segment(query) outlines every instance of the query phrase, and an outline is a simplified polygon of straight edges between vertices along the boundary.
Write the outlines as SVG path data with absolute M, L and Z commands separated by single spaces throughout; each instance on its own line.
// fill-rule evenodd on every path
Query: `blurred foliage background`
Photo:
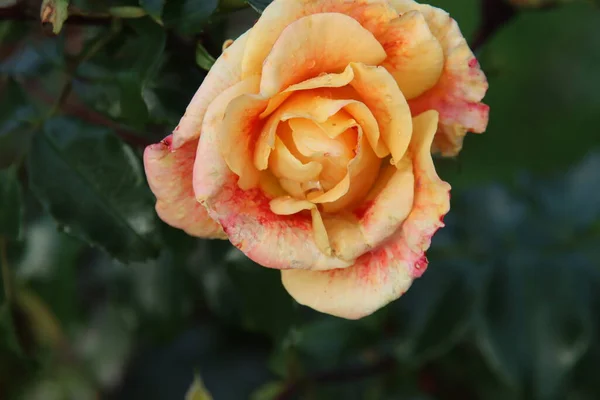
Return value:
M 225 42 L 248 29 L 269 0 L 75 0 L 26 1 L 0 0 L 0 261 L 2 272 L 0 319 L 0 399 L 80 400 L 97 399 L 202 399 L 367 399 L 447 400 L 496 399 L 575 400 L 600 399 L 600 59 L 600 7 L 595 1 L 489 0 L 433 0 L 456 19 L 475 50 L 491 85 L 485 101 L 491 106 L 491 121 L 485 135 L 468 135 L 463 152 L 455 159 L 435 159 L 439 173 L 455 187 L 446 227 L 433 238 L 429 269 L 402 298 L 364 320 L 348 321 L 314 312 L 295 303 L 283 290 L 277 272 L 256 266 L 226 242 L 198 240 L 157 221 L 141 163 L 143 147 L 169 134 Z

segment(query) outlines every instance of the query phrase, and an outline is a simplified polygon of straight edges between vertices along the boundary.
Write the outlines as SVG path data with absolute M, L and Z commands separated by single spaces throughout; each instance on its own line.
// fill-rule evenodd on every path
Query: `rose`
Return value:
M 437 177 L 430 150 L 455 156 L 467 131 L 482 132 L 487 124 L 488 107 L 480 102 L 487 88 L 486 80 L 454 20 L 440 9 L 406 0 L 274 0 L 251 29 L 223 52 L 194 96 L 173 135 L 145 150 L 145 166 L 149 183 L 157 199 L 156 209 L 162 220 L 195 236 L 227 238 L 256 263 L 281 270 L 283 285 L 297 301 L 323 312 L 351 319 L 365 316 L 402 295 L 428 265 L 424 254 L 449 207 L 449 185 Z

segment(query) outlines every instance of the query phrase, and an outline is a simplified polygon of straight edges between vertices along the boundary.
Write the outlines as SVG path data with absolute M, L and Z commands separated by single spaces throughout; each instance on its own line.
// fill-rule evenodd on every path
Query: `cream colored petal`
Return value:
M 275 145 L 275 138 L 281 121 L 286 121 L 293 118 L 307 118 L 319 122 L 325 122 L 332 115 L 336 113 L 345 106 L 357 102 L 354 100 L 332 100 L 331 98 L 322 96 L 319 91 L 310 90 L 295 93 L 272 114 L 268 118 L 260 134 L 257 139 L 254 157 L 254 164 L 258 170 L 263 170 L 267 168 L 269 156 Z
M 445 61 L 443 72 L 437 84 L 431 89 L 409 102 L 413 116 L 434 108 L 440 115 L 438 129 L 433 146 L 433 150 L 445 156 L 454 156 L 461 150 L 463 139 L 467 132 L 483 133 L 486 129 L 489 115 L 489 107 L 481 102 L 488 88 L 487 80 L 455 21 L 443 10 L 424 4 L 419 4 L 410 0 L 391 0 L 391 4 L 401 13 L 416 9 L 423 14 L 433 35 L 438 39 L 444 51 Z
M 362 26 L 371 32 L 378 39 L 385 30 L 388 22 L 397 17 L 396 13 L 386 0 L 305 0 L 299 1 L 275 0 L 264 10 L 261 16 L 252 29 L 243 61 L 243 73 L 244 77 L 260 73 L 264 61 L 284 29 L 295 21 L 305 16 L 318 13 L 338 13 L 347 15 L 359 22 Z
M 341 110 L 331 116 L 324 122 L 316 123 L 323 131 L 329 138 L 335 138 L 349 129 L 355 127 L 359 127 L 357 122 L 347 111 Z M 376 129 L 378 135 L 378 130 Z
M 305 192 L 300 182 L 290 180 L 286 179 L 280 179 L 279 182 L 281 186 L 288 194 L 297 199 L 306 199 Z
M 317 179 L 322 169 L 322 165 L 319 163 L 314 161 L 304 164 L 296 158 L 295 158 L 282 141 L 282 140 L 276 137 L 275 142 L 275 147 L 269 159 L 269 165 L 270 169 L 276 177 L 290 180 L 298 182 L 304 182 Z
M 370 146 L 367 139 L 364 136 L 359 139 L 359 145 L 357 149 L 356 156 L 349 162 L 346 176 L 335 186 L 330 190 L 321 195 L 310 199 L 313 203 L 323 204 L 323 210 L 331 214 L 348 208 L 360 201 L 369 190 L 375 181 L 380 167 L 381 161 L 376 155 Z
M 312 120 L 300 118 L 292 118 L 288 122 L 291 128 L 294 142 L 300 153 L 307 157 L 320 157 L 324 156 L 338 159 L 341 158 L 344 165 L 355 155 L 353 151 L 357 144 L 356 139 L 352 140 L 352 136 L 347 134 L 343 135 L 338 135 L 331 139 L 327 134 L 325 130 Z M 355 121 L 353 126 L 359 126 Z
M 207 238 L 222 238 L 226 237 L 220 225 L 210 218 L 205 208 L 195 200 L 192 184 L 192 173 L 198 140 L 191 140 L 175 150 L 172 149 L 172 135 L 161 142 L 148 146 L 144 153 L 144 164 L 149 186 L 157 199 L 156 206 L 157 213 L 162 220 L 172 226 L 183 230 L 190 235 Z
M 401 296 L 410 286 L 414 278 L 421 276 L 429 263 L 424 253 L 429 247 L 432 235 L 444 224 L 440 221 L 449 208 L 449 185 L 438 178 L 429 151 L 435 130 L 435 110 L 417 117 L 414 122 L 415 130 L 410 143 L 410 152 L 413 158 L 415 182 L 415 192 L 414 203 L 408 216 L 395 233 L 380 245 L 362 256 L 349 268 L 326 271 L 300 271 L 290 270 L 282 271 L 282 281 L 286 289 L 298 302 L 322 312 L 349 319 L 357 319 L 368 315 Z M 335 245 L 335 238 L 331 237 L 331 242 Z M 348 231 L 357 234 L 352 229 Z
M 200 136 L 203 120 L 209 106 L 223 91 L 231 87 L 241 80 L 241 64 L 245 49 L 249 33 L 248 31 L 237 39 L 234 43 L 223 52 L 212 67 L 193 97 L 178 125 L 173 132 L 173 148 L 176 149 L 185 143 L 190 140 L 196 139 Z
M 263 64 L 261 84 L 261 95 L 271 97 L 292 85 L 316 76 L 323 72 L 334 73 L 343 71 L 350 62 L 359 62 L 371 65 L 379 65 L 386 57 L 385 51 L 372 33 L 362 27 L 357 21 L 346 15 L 334 13 L 326 13 L 310 15 L 299 19 L 287 26 L 280 35 Z
M 326 229 L 319 211 L 314 203 L 304 200 L 298 200 L 288 196 L 274 198 L 270 203 L 271 211 L 279 215 L 292 215 L 304 210 L 310 210 L 312 219 L 314 238 L 316 243 L 320 250 L 327 255 L 331 255 L 331 249 Z
M 409 11 L 391 23 L 387 34 L 382 42 L 388 56 L 383 65 L 395 79 L 405 98 L 410 99 L 418 96 L 434 86 L 440 78 L 444 64 L 444 55 L 441 45 L 431 32 L 422 14 L 417 11 Z
M 400 161 L 406 150 L 410 141 L 412 126 L 411 113 L 405 98 L 400 91 L 393 78 L 384 67 L 373 67 L 358 63 L 353 63 L 352 67 L 356 77 L 351 83 L 352 87 L 360 94 L 364 102 L 372 112 L 379 124 L 383 140 L 389 149 L 392 156 L 392 164 Z

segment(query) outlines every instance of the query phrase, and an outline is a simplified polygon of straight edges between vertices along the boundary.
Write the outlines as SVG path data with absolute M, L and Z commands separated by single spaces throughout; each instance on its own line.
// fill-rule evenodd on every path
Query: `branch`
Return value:
M 39 15 L 35 14 L 30 14 L 23 4 L 18 4 L 14 6 L 5 8 L 0 8 L 0 21 L 6 20 L 17 21 L 28 21 L 41 23 Z M 89 14 L 70 13 L 69 17 L 65 22 L 65 24 L 78 25 L 106 25 L 110 24 L 113 18 L 107 14 L 101 14 L 97 15 Z
M 478 51 L 496 32 L 510 21 L 517 13 L 515 7 L 506 0 L 481 0 L 481 23 L 479 28 L 472 41 L 471 46 L 474 52 Z
M 276 398 L 276 400 L 288 400 L 293 398 L 299 392 L 303 390 L 312 383 L 319 383 L 324 384 L 337 383 L 360 380 L 392 370 L 396 367 L 397 363 L 392 357 L 386 357 L 374 364 L 342 370 L 325 371 L 305 378 L 289 384 Z

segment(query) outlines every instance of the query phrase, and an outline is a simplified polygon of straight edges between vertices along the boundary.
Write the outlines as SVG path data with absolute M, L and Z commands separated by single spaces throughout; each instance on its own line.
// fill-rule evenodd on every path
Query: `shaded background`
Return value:
M 317 313 L 295 303 L 283 290 L 277 272 L 258 267 L 225 242 L 198 240 L 157 221 L 140 159 L 143 148 L 169 134 L 227 38 L 235 38 L 259 16 L 242 0 L 71 0 L 68 19 L 57 35 L 39 21 L 40 1 L 0 0 L 0 260 L 3 284 L 0 290 L 0 399 L 82 400 L 93 399 L 183 399 L 197 373 L 214 399 L 326 399 L 496 399 L 583 400 L 600 398 L 600 6 L 591 1 L 498 0 L 434 0 L 457 20 L 475 50 L 491 86 L 485 101 L 492 108 L 489 129 L 484 135 L 469 134 L 457 159 L 435 159 L 440 175 L 453 185 L 452 210 L 431 244 L 429 269 L 402 298 L 361 321 L 348 321 Z M 260 11 L 268 0 L 249 0 Z

